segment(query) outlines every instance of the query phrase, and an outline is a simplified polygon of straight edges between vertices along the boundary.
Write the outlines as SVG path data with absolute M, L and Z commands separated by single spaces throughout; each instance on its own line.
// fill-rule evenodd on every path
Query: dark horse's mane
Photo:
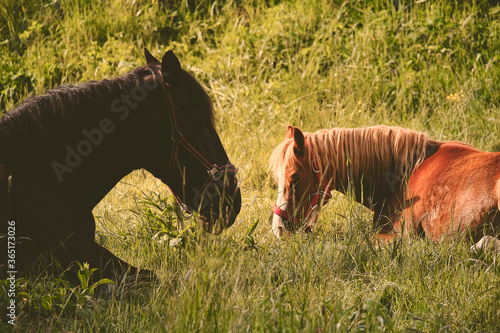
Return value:
M 9 147 L 22 148 L 40 140 L 43 142 L 55 137 L 59 133 L 69 133 L 104 116 L 110 109 L 112 102 L 128 92 L 144 83 L 147 77 L 153 74 L 153 68 L 145 66 L 140 67 L 125 75 L 117 78 L 94 81 L 76 85 L 62 85 L 51 90 L 42 95 L 28 98 L 15 108 L 3 115 L 0 119 L 0 160 L 4 159 L 9 153 Z M 191 94 L 190 99 L 195 106 L 197 113 L 207 109 L 212 125 L 214 117 L 212 104 L 210 99 L 202 87 L 188 72 L 181 70 L 181 80 Z M 162 97 L 157 103 L 161 103 L 161 108 L 166 103 Z M 159 84 L 159 74 L 155 74 L 154 81 Z

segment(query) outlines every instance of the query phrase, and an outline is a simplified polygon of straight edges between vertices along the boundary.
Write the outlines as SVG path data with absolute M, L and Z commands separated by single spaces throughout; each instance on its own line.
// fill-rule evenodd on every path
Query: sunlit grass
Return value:
M 57 85 L 117 76 L 145 63 L 141 53 L 144 45 L 157 57 L 172 48 L 185 68 L 197 77 L 212 97 L 217 115 L 217 128 L 230 159 L 237 166 L 244 204 L 235 225 L 216 238 L 196 231 L 166 230 L 168 243 L 155 236 L 155 218 L 176 218 L 147 205 L 148 200 L 174 205 L 166 186 L 145 171 L 135 171 L 121 181 L 94 210 L 98 230 L 96 240 L 130 263 L 156 271 L 160 283 L 120 290 L 111 297 L 104 297 L 61 310 L 47 310 L 41 305 L 20 307 L 17 330 L 40 330 L 50 327 L 58 331 L 180 331 L 240 332 L 245 331 L 336 332 L 359 331 L 496 331 L 500 324 L 499 264 L 492 254 L 470 254 L 466 243 L 456 242 L 434 244 L 417 238 L 384 245 L 371 243 L 371 212 L 339 193 L 322 212 L 314 233 L 277 241 L 270 229 L 271 209 L 277 193 L 267 169 L 270 152 L 284 137 L 288 123 L 310 131 L 332 127 L 357 127 L 381 124 L 402 126 L 426 132 L 435 140 L 461 140 L 484 150 L 500 150 L 499 70 L 500 7 L 483 2 L 413 1 L 395 8 L 394 1 L 149 1 L 29 1 L 7 0 L 0 4 L 0 106 L 7 112 L 29 95 L 40 94 Z M 67 286 L 41 278 L 29 279 L 31 284 L 19 285 L 35 305 L 51 301 L 54 309 L 76 302 Z M 169 243 L 172 237 L 182 238 L 182 243 Z

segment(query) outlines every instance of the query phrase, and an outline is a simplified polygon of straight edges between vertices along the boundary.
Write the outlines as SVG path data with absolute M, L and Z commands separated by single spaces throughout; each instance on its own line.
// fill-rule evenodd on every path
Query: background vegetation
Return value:
M 403 126 L 426 132 L 436 140 L 461 140 L 484 150 L 500 150 L 500 64 L 500 6 L 486 1 L 429 1 L 233 0 L 226 1 L 156 0 L 3 0 L 0 7 L 0 104 L 3 113 L 11 109 L 28 96 L 39 94 L 58 85 L 119 76 L 144 63 L 142 48 L 147 47 L 158 57 L 172 48 L 184 66 L 200 80 L 214 100 L 219 134 L 233 163 L 238 166 L 244 205 L 235 225 L 218 237 L 200 233 L 191 222 L 177 216 L 167 188 L 142 170 L 127 176 L 93 211 L 98 221 L 96 240 L 130 263 L 154 270 L 160 278 L 159 284 L 116 288 L 114 295 L 93 298 L 93 290 L 83 282 L 75 287 L 62 280 L 35 277 L 17 281 L 18 310 L 16 330 L 23 331 L 214 332 L 271 331 L 287 332 L 408 331 L 435 332 L 495 332 L 500 326 L 500 263 L 492 253 L 470 254 L 466 243 L 454 242 L 435 244 L 419 239 L 404 240 L 383 246 L 369 242 L 371 214 L 340 193 L 323 211 L 314 234 L 278 240 L 270 232 L 270 215 L 277 194 L 266 165 L 271 151 L 283 138 L 287 124 L 297 125 L 308 131 L 332 127 L 355 127 L 382 124 Z M 0 282 L 1 308 L 6 308 L 6 281 Z M 1 328 L 10 329 L 3 315 Z M 82 276 L 91 275 L 91 270 L 83 269 Z

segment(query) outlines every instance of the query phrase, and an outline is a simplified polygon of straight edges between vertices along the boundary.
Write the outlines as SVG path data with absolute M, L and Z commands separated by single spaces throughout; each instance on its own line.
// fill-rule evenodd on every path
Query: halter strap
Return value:
M 220 179 L 224 173 L 236 173 L 237 171 L 236 167 L 232 164 L 227 164 L 220 167 L 216 164 L 210 163 L 208 159 L 202 154 L 192 145 L 189 142 L 180 131 L 175 114 L 175 109 L 169 85 L 164 81 L 163 76 L 160 70 L 156 70 L 160 78 L 163 96 L 164 96 L 167 112 L 169 116 L 169 120 L 172 133 L 172 140 L 173 144 L 171 154 L 169 166 L 169 174 L 168 179 L 172 176 L 177 162 L 177 154 L 179 145 L 181 145 L 206 168 L 209 177 L 202 187 L 201 192 L 203 193 L 206 186 L 210 183 L 210 179 L 216 181 Z M 179 206 L 190 214 L 194 209 L 184 204 L 178 196 L 172 191 L 173 195 Z
M 293 222 L 295 222 L 295 216 L 292 216 L 290 217 L 287 212 L 275 204 L 273 208 L 273 213 L 279 216 L 285 220 L 289 221 L 290 220 Z

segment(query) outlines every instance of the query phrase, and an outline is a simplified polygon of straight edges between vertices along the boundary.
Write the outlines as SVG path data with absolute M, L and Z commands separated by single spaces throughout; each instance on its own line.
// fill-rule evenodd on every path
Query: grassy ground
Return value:
M 414 238 L 383 246 L 366 241 L 370 234 L 371 213 L 339 193 L 323 211 L 315 233 L 277 241 L 270 231 L 270 215 L 277 194 L 266 166 L 271 150 L 283 139 L 288 123 L 310 131 L 331 127 L 354 127 L 381 124 L 403 126 L 427 132 L 436 140 L 461 140 L 485 150 L 500 150 L 500 67 L 500 8 L 485 1 L 315 1 L 311 0 L 169 1 L 4 0 L 0 5 L 0 110 L 8 111 L 29 95 L 39 94 L 57 85 L 117 76 L 143 64 L 142 47 L 147 46 L 156 57 L 173 48 L 183 65 L 203 83 L 215 103 L 218 130 L 232 162 L 238 166 L 244 205 L 235 225 L 218 237 L 203 234 L 176 217 L 167 188 L 144 171 L 136 171 L 124 179 L 93 211 L 98 221 L 98 241 L 127 261 L 156 271 L 161 283 L 118 289 L 113 296 L 94 299 L 86 285 L 70 286 L 63 281 L 39 277 L 18 281 L 18 313 L 16 330 L 144 332 L 226 331 L 343 332 L 351 331 L 496 332 L 500 326 L 500 264 L 493 254 L 470 254 L 466 243 L 454 242 L 435 244 Z M 7 282 L 3 280 L 1 307 L 5 309 Z M 10 329 L 3 315 L 1 328 Z

